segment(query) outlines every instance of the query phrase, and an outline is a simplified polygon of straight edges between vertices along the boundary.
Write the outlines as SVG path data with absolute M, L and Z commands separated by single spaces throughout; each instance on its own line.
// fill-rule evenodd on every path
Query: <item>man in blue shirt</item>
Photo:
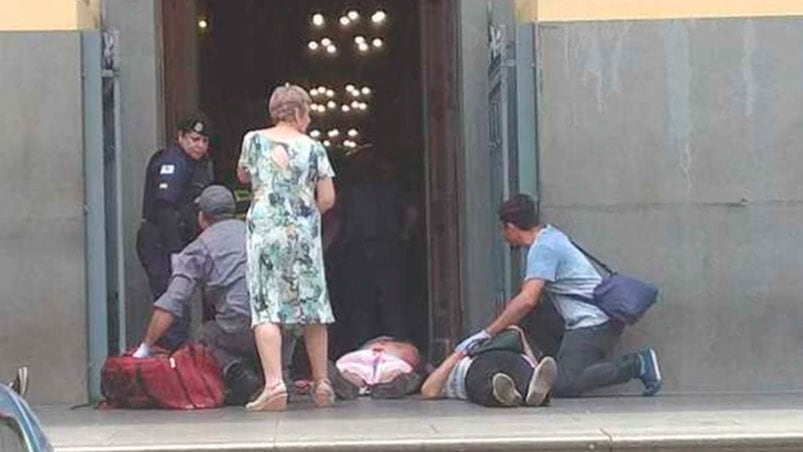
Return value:
M 534 202 L 529 196 L 519 194 L 502 204 L 498 212 L 504 239 L 512 246 L 528 248 L 526 274 L 520 291 L 491 325 L 466 339 L 457 346 L 457 351 L 466 351 L 507 328 L 518 323 L 532 311 L 538 308 L 542 295 L 550 298 L 564 320 L 565 330 L 557 356 L 558 374 L 553 393 L 556 397 L 575 397 L 593 389 L 623 383 L 638 377 L 645 386 L 644 395 L 652 396 L 660 389 L 661 376 L 655 351 L 649 348 L 611 360 L 610 356 L 622 333 L 623 326 L 593 304 L 578 300 L 576 296 L 591 298 L 595 288 L 601 281 L 600 275 L 584 255 L 574 246 L 566 235 L 552 225 L 539 225 Z

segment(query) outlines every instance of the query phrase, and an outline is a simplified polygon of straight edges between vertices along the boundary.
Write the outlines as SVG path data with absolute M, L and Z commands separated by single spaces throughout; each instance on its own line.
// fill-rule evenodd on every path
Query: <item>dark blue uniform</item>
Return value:
M 137 250 L 139 258 L 148 276 L 150 288 L 154 302 L 167 288 L 171 272 L 170 255 L 179 252 L 198 235 L 196 199 L 204 188 L 213 182 L 211 163 L 207 157 L 197 161 L 189 157 L 176 143 L 167 148 L 159 151 L 152 156 L 147 167 L 143 203 L 143 221 L 137 236 Z M 190 314 L 189 309 L 185 309 L 184 315 L 175 319 L 174 323 L 160 341 L 159 345 L 169 349 L 174 349 L 187 340 L 189 333 Z

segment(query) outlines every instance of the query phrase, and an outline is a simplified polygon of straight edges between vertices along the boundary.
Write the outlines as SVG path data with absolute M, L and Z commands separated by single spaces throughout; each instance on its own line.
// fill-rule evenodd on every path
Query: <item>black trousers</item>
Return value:
M 553 391 L 554 397 L 577 397 L 588 391 L 593 389 L 627 382 L 636 376 L 639 366 L 639 359 L 637 355 L 630 353 L 612 361 L 609 357 L 620 338 L 623 328 L 620 324 L 610 321 L 604 324 L 591 327 L 568 330 L 564 333 L 562 342 L 557 355 L 558 374 Z
M 516 388 L 522 396 L 526 395 L 534 370 L 532 364 L 524 358 L 523 354 L 505 350 L 495 350 L 482 353 L 476 356 L 470 366 L 466 375 L 466 390 L 468 397 L 471 402 L 490 407 L 499 407 L 503 406 L 494 398 L 492 380 L 495 374 L 500 373 L 508 375 L 515 383 Z

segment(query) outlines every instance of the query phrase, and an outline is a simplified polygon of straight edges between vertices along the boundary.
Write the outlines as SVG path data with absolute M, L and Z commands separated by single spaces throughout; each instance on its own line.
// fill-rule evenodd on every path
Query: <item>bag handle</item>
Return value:
M 569 237 L 570 242 L 585 256 L 600 267 L 607 272 L 610 277 L 616 274 L 616 272 L 603 262 L 587 251 L 582 247 L 575 241 Z

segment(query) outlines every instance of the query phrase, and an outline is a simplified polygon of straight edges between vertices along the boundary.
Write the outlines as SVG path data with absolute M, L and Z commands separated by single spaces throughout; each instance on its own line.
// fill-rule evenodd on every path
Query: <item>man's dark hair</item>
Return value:
M 210 137 L 212 133 L 212 124 L 209 118 L 202 111 L 197 111 L 183 117 L 181 121 L 178 124 L 178 131 L 182 134 L 193 132 L 196 132 L 207 137 Z
M 536 212 L 535 203 L 531 197 L 525 194 L 516 194 L 500 205 L 497 212 L 500 220 L 503 224 L 511 224 L 522 230 L 528 230 L 538 226 L 538 216 Z

